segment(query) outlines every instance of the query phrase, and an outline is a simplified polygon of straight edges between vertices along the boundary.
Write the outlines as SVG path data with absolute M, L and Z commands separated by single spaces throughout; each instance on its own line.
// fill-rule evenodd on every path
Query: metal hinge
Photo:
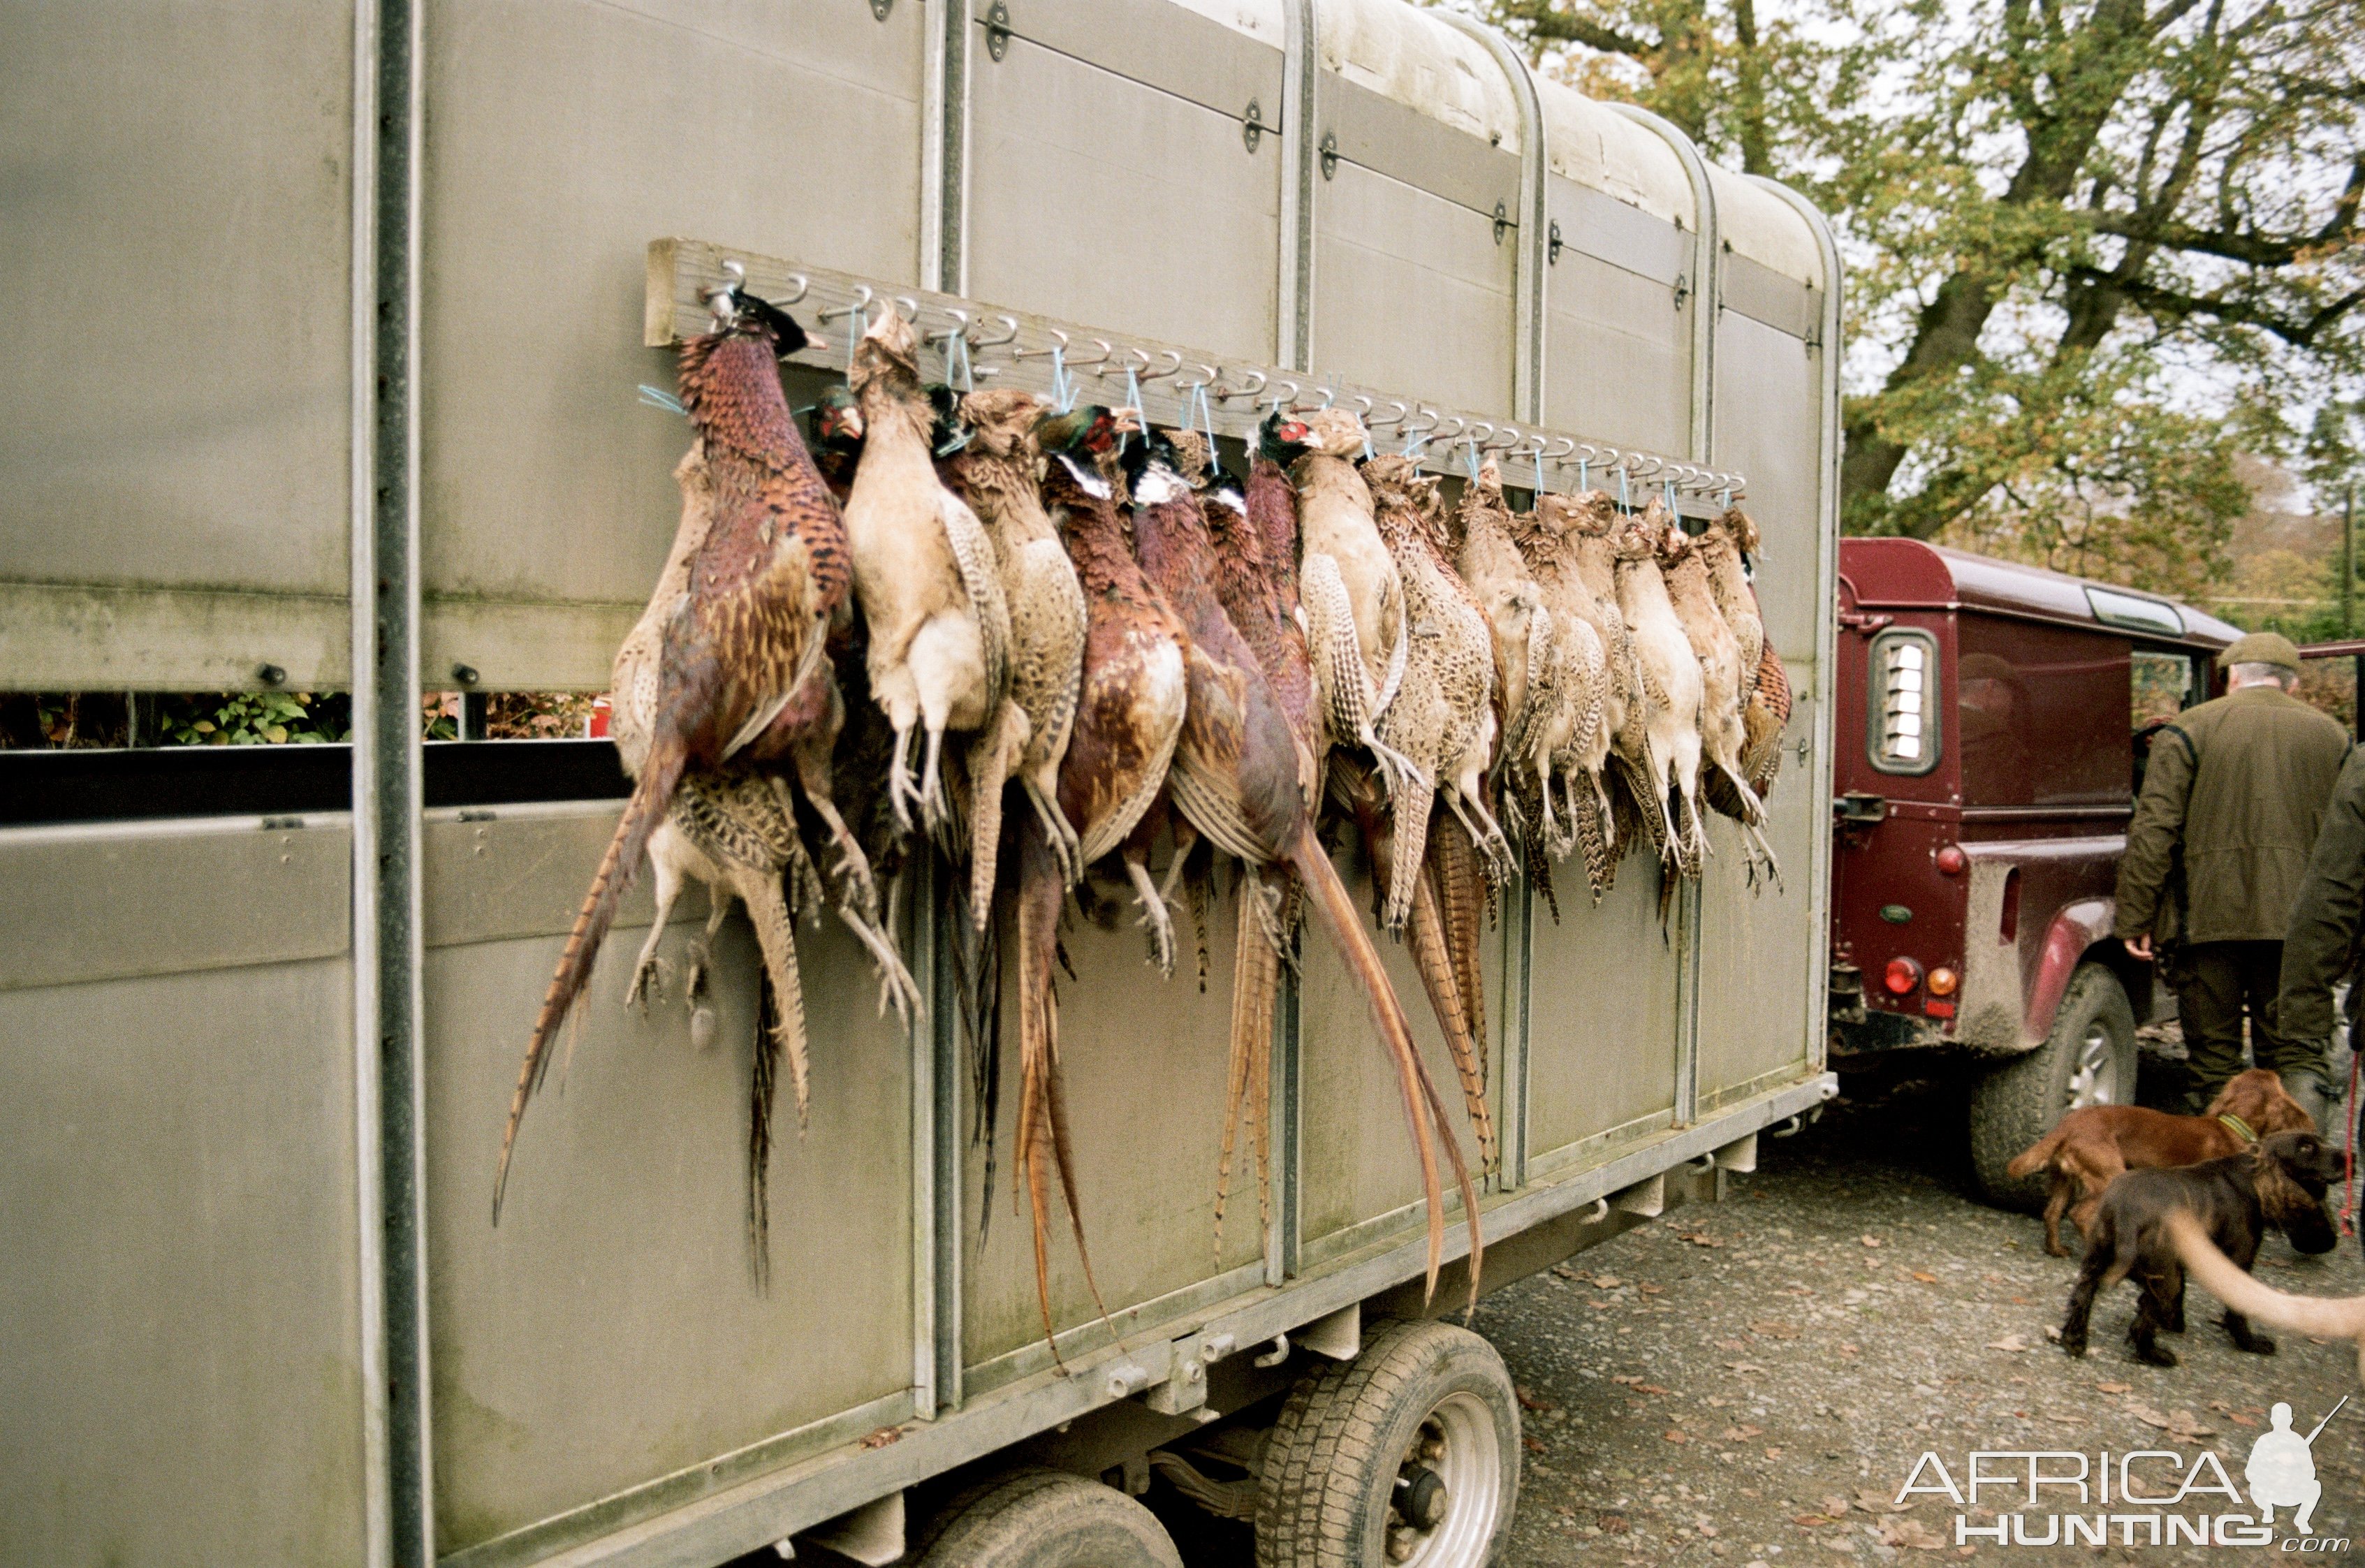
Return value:
M 887 20 L 891 11 L 893 0 L 869 0 L 870 8 L 877 21 L 883 22 Z
M 994 0 L 985 17 L 986 40 L 990 57 L 998 63 L 1004 58 L 1012 33 L 1009 12 L 1003 0 Z
M 1495 243 L 1499 246 L 1503 241 L 1506 230 L 1511 225 L 1506 204 L 1498 199 L 1494 210 L 1493 218 L 1493 236 Z
M 1256 152 L 1265 128 L 1262 120 L 1260 102 L 1252 98 L 1247 106 L 1243 116 L 1243 138 L 1246 148 L 1251 153 Z
M 1687 299 L 1690 290 L 1690 285 L 1687 274 L 1679 274 L 1674 285 L 1674 307 L 1680 310 Z
M 1548 231 L 1548 264 L 1556 264 L 1560 258 L 1564 244 L 1561 228 L 1557 220 L 1552 220 Z
M 1335 132 L 1326 132 L 1319 144 L 1320 166 L 1322 175 L 1327 181 L 1334 177 L 1339 157 Z

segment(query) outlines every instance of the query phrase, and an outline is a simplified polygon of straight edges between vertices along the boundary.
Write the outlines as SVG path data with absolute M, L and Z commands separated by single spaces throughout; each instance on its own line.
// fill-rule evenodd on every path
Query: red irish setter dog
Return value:
M 2095 1105 L 2070 1112 L 2043 1138 L 2012 1160 L 2006 1170 L 2015 1178 L 2050 1170 L 2051 1188 L 2045 1212 L 2046 1251 L 2056 1258 L 2068 1255 L 2059 1238 L 2059 1222 L 2066 1209 L 2082 1238 L 2090 1236 L 2094 1209 L 2111 1180 L 2131 1169 L 2180 1167 L 2235 1154 L 2253 1141 L 2281 1131 L 2315 1131 L 2313 1118 L 2285 1090 L 2273 1070 L 2251 1069 L 2233 1077 L 2201 1116 L 2182 1116 L 2130 1105 Z

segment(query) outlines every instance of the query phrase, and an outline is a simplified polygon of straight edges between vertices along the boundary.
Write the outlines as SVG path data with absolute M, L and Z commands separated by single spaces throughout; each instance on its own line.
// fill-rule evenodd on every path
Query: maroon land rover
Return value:
M 1833 1066 L 1864 1065 L 1874 1053 L 1940 1047 L 1974 1056 L 1981 1070 L 1968 1108 L 1978 1179 L 1996 1200 L 2024 1203 L 2032 1194 L 2004 1174 L 2005 1163 L 2072 1107 L 2134 1099 L 2136 1022 L 2173 1002 L 2111 935 L 2115 873 L 2151 733 L 2213 690 L 2214 656 L 2239 630 L 2183 604 L 2068 576 L 1901 539 L 1844 539 L 1840 553 L 1831 1006 Z

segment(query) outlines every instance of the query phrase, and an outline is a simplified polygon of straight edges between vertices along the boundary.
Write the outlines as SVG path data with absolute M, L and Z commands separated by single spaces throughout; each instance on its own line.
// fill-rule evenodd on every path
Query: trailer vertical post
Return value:
M 418 393 L 416 341 L 422 88 L 420 8 L 411 0 L 359 0 L 354 12 L 356 69 L 351 569 L 353 985 L 356 1063 L 365 1441 L 365 1547 L 368 1562 L 426 1567 L 433 1557 L 424 1216 L 420 824 L 422 808 L 419 662 Z
M 1821 256 L 1825 283 L 1818 342 L 1811 346 L 1820 356 L 1819 546 L 1816 667 L 1813 687 L 1814 717 L 1810 756 L 1830 760 L 1833 717 L 1837 623 L 1835 613 L 1842 446 L 1840 425 L 1841 336 L 1844 320 L 1844 265 L 1833 233 L 1821 213 L 1806 197 L 1767 176 L 1750 176 L 1786 202 L 1810 225 Z M 1828 1000 L 1832 833 L 1823 830 L 1812 837 L 1808 879 L 1812 963 L 1805 1024 L 1810 1070 L 1820 1074 L 1827 1067 L 1829 1039 Z M 1810 777 L 1807 782 L 1827 797 L 1830 778 Z
M 1678 154 L 1694 194 L 1696 217 L 1692 265 L 1689 273 L 1691 323 L 1691 400 L 1688 445 L 1691 457 L 1704 464 L 1713 463 L 1714 433 L 1713 389 L 1716 324 L 1721 308 L 1720 241 L 1714 194 L 1703 159 L 1687 135 L 1666 119 L 1634 106 L 1620 104 L 1610 106 L 1653 130 Z M 1676 940 L 1679 956 L 1675 1126 L 1686 1128 L 1698 1119 L 1701 884 L 1695 879 L 1683 883 L 1676 900 Z
M 1282 116 L 1282 154 L 1275 358 L 1280 365 L 1301 370 L 1311 366 L 1311 316 L 1313 283 L 1317 83 L 1319 71 L 1318 0 L 1287 0 L 1285 14 L 1284 90 Z

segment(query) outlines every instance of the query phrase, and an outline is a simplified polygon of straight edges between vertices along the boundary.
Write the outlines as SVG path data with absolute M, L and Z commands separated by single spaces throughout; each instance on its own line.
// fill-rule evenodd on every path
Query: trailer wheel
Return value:
M 913 1546 L 913 1568 L 1182 1568 L 1179 1553 L 1157 1518 L 1142 1505 L 1108 1485 L 1070 1473 L 1026 1468 L 956 1495 L 935 1517 Z
M 2121 982 L 2105 965 L 2089 962 L 2075 969 L 2047 1038 L 2037 1049 L 1990 1070 L 1974 1090 L 1969 1107 L 1970 1141 L 1977 1180 L 1990 1200 L 2002 1206 L 2033 1209 L 2043 1204 L 2047 1185 L 2043 1176 L 2017 1179 L 2007 1174 L 2008 1162 L 2044 1136 L 2069 1110 L 2100 1103 L 2133 1104 L 2136 1080 L 2137 1053 L 2133 1010 Z
M 1481 1568 L 1493 1562 L 1510 1532 L 1519 1473 L 1519 1425 L 1514 1387 L 1495 1347 L 1473 1332 L 1447 1324 L 1392 1322 L 1367 1335 L 1362 1355 L 1351 1363 L 1326 1366 L 1302 1380 L 1289 1396 L 1268 1444 L 1261 1479 L 1256 1538 L 1258 1568 Z

